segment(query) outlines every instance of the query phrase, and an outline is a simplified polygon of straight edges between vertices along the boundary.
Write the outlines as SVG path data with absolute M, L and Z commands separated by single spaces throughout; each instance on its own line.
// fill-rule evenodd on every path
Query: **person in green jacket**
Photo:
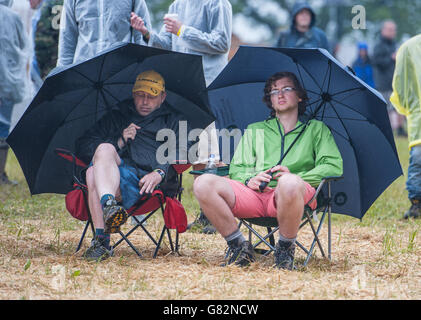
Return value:
M 410 154 L 407 180 L 406 183 L 406 188 L 408 192 L 408 197 L 411 203 L 410 209 L 404 213 L 404 219 L 421 217 L 421 34 L 411 38 L 402 44 L 398 51 L 396 59 L 396 65 L 392 83 L 393 91 L 390 100 L 397 111 L 401 114 L 406 116 L 407 120 L 408 134 Z
M 315 193 L 315 188 L 324 177 L 342 175 L 343 167 L 342 158 L 329 128 L 323 123 L 314 119 L 304 122 L 299 121 L 299 116 L 304 114 L 308 98 L 306 93 L 293 73 L 287 72 L 278 72 L 266 81 L 263 100 L 272 111 L 272 117 L 267 120 L 250 124 L 247 128 L 236 150 L 230 165 L 229 178 L 205 173 L 195 180 L 193 190 L 205 214 L 218 231 L 227 241 L 231 254 L 227 263 L 245 267 L 255 260 L 253 248 L 250 242 L 246 240 L 239 229 L 235 218 L 276 217 L 279 224 L 279 238 L 274 255 L 276 267 L 291 270 L 293 266 L 295 250 L 295 242 L 304 208 Z M 259 187 L 262 182 L 268 182 L 267 186 L 261 193 Z M 310 205 L 313 209 L 317 204 L 313 201 Z

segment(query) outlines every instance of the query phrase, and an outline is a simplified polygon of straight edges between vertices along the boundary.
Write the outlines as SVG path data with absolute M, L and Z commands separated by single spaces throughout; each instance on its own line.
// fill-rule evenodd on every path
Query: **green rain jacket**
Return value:
M 421 144 L 421 35 L 418 35 L 405 42 L 399 49 L 397 54 L 395 70 L 392 86 L 393 86 L 393 92 L 390 99 L 396 110 L 407 117 L 409 148 Z
M 270 118 L 272 119 L 254 123 L 249 125 L 239 143 L 230 165 L 230 178 L 244 183 L 249 178 L 278 164 L 282 156 L 288 149 L 299 134 L 305 127 L 304 131 L 286 155 L 281 164 L 289 169 L 291 173 L 298 175 L 305 181 L 313 186 L 317 186 L 325 176 L 342 176 L 343 168 L 342 158 L 332 135 L 329 129 L 323 122 L 316 120 L 310 120 L 306 128 L 302 122 L 298 121 L 295 129 L 285 134 L 282 126 L 280 123 L 278 128 L 278 118 Z M 269 184 L 270 188 L 276 186 L 277 180 L 272 180 Z

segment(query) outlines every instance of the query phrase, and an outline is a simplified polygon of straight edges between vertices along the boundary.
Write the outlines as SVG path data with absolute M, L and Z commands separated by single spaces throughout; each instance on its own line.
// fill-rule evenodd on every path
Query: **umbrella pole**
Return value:
M 331 198 L 331 184 L 332 183 L 328 182 L 328 197 L 329 201 L 328 206 L 328 259 L 331 260 L 331 202 L 330 204 Z

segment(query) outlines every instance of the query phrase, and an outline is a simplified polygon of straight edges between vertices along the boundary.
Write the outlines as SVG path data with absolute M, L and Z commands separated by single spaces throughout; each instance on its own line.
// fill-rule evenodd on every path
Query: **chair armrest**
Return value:
M 71 162 L 77 166 L 84 168 L 88 166 L 83 162 L 83 161 L 76 157 L 76 155 L 72 152 L 66 149 L 58 148 L 57 148 L 54 150 L 57 155 Z

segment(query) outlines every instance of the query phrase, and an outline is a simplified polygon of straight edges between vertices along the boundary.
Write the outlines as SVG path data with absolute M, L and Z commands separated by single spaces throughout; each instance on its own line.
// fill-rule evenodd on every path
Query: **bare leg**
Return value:
M 203 174 L 195 179 L 193 189 L 195 195 L 199 203 L 205 214 L 214 227 L 220 232 L 223 237 L 226 237 L 236 231 L 238 227 L 235 219 L 231 210 L 234 206 L 235 202 L 235 195 L 229 183 L 222 177 L 210 174 Z
M 118 167 L 121 163 L 121 160 L 116 151 L 114 146 L 105 142 L 104 144 L 99 145 L 95 152 L 93 159 L 93 165 L 95 181 L 95 188 L 99 197 L 103 196 L 105 194 L 110 194 L 115 195 L 119 187 L 120 181 L 120 175 Z
M 90 212 L 92 217 L 93 223 L 96 228 L 104 229 L 103 213 L 99 197 L 95 185 L 94 171 L 93 167 L 89 167 L 86 173 L 86 178 L 88 189 L 88 200 Z
M 286 174 L 279 178 L 275 193 L 275 198 L 277 206 L 277 216 L 280 234 L 285 238 L 291 239 L 296 237 L 304 210 L 305 185 L 303 180 L 299 176 L 291 174 Z

